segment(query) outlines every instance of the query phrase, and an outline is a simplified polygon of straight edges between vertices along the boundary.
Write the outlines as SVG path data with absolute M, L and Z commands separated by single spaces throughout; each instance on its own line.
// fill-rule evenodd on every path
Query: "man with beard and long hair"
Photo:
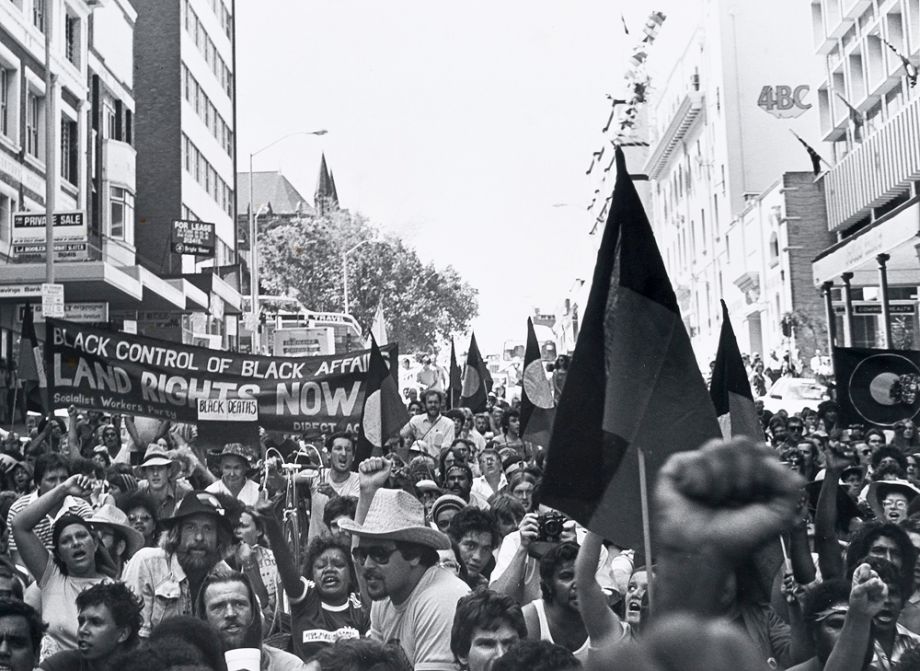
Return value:
M 143 638 L 148 637 L 152 628 L 171 616 L 192 614 L 193 602 L 207 576 L 213 573 L 229 573 L 231 569 L 223 560 L 233 540 L 233 530 L 225 509 L 216 496 L 203 492 L 193 492 L 184 496 L 173 517 L 162 520 L 168 531 L 161 537 L 160 547 L 140 549 L 125 567 L 122 580 L 144 601 L 143 620 L 139 634 Z M 258 573 L 258 566 L 244 568 L 248 574 L 250 569 Z

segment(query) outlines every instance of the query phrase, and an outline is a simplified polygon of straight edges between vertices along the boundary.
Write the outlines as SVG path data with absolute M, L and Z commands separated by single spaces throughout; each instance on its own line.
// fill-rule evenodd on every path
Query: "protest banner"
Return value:
M 321 433 L 356 430 L 363 407 L 370 350 L 362 350 L 336 355 L 292 358 L 258 356 L 201 348 L 130 334 L 107 331 L 83 324 L 47 318 L 45 350 L 52 407 L 79 406 L 80 408 L 190 422 L 220 417 L 223 421 L 256 421 L 265 428 L 282 431 Z M 381 351 L 387 362 L 397 362 L 397 345 L 382 346 Z M 203 400 L 224 403 L 198 403 Z

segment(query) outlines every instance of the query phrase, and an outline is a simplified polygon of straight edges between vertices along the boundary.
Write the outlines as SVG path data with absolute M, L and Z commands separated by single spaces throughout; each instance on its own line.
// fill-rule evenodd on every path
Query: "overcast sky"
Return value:
M 479 292 L 480 315 L 472 324 L 484 353 L 498 352 L 503 340 L 525 337 L 525 320 L 535 306 L 550 312 L 559 305 L 576 277 L 589 278 L 593 267 L 587 233 L 593 221 L 585 209 L 596 187 L 585 173 L 592 154 L 606 142 L 601 132 L 610 108 L 605 93 L 622 94 L 627 55 L 641 36 L 641 27 L 652 8 L 669 13 L 656 47 L 686 28 L 695 0 L 654 2 L 509 0 L 478 0 L 455 4 L 415 0 L 237 0 L 238 147 L 240 172 L 248 170 L 249 154 L 290 132 L 329 129 L 326 137 L 296 136 L 254 158 L 254 170 L 280 170 L 311 201 L 321 152 L 325 151 L 343 207 L 362 213 L 380 227 L 403 237 L 426 260 L 455 267 Z M 621 11 L 632 33 L 623 33 Z

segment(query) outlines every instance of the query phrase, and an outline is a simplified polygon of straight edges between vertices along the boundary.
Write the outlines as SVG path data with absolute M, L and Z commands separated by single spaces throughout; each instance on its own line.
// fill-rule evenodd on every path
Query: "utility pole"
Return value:
M 55 282 L 54 255 L 54 234 L 53 227 L 57 181 L 56 156 L 56 129 L 55 93 L 56 75 L 52 74 L 53 8 L 54 0 L 43 0 L 44 7 L 45 61 L 45 159 L 46 185 L 45 194 L 46 226 L 46 282 L 50 284 Z

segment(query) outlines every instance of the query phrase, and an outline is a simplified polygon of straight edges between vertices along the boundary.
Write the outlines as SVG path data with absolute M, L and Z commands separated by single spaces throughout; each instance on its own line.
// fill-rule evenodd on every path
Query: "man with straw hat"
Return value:
M 458 668 L 450 647 L 450 633 L 458 600 L 470 590 L 454 574 L 438 566 L 438 551 L 451 549 L 450 539 L 444 534 L 426 525 L 424 508 L 417 499 L 405 491 L 384 488 L 392 469 L 392 461 L 375 457 L 364 460 L 360 465 L 360 496 L 355 520 L 340 520 L 340 527 L 353 535 L 356 540 L 353 551 L 356 567 L 364 579 L 368 593 L 372 600 L 369 637 L 385 642 L 397 639 L 415 669 L 452 671 Z
M 138 486 L 138 490 L 153 497 L 158 505 L 158 511 L 160 519 L 172 516 L 178 504 L 192 490 L 189 486 L 176 480 L 178 472 L 178 465 L 168 453 L 166 448 L 156 443 L 149 443 L 142 462 L 137 468 L 139 474 L 142 479 Z

